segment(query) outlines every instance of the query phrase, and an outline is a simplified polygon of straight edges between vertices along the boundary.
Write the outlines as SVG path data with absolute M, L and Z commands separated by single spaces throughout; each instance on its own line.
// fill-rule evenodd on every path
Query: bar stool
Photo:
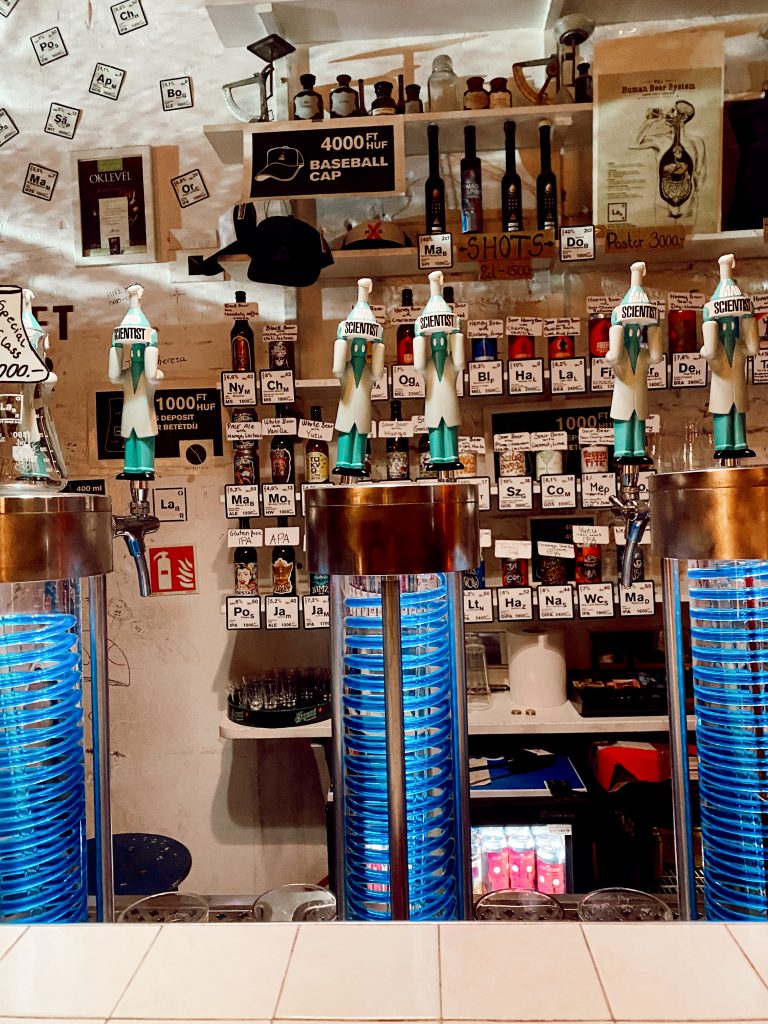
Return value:
M 192 865 L 192 858 L 189 849 L 177 840 L 160 834 L 140 833 L 121 833 L 113 835 L 114 879 L 115 896 L 128 895 L 142 896 L 175 891 L 188 875 Z M 95 839 L 89 839 L 87 843 L 88 867 L 88 895 L 94 895 L 96 890 L 96 874 Z
M 496 921 L 554 921 L 563 919 L 563 907 L 553 896 L 533 890 L 516 890 L 507 889 L 490 892 L 481 897 L 476 903 L 474 909 L 475 920 Z

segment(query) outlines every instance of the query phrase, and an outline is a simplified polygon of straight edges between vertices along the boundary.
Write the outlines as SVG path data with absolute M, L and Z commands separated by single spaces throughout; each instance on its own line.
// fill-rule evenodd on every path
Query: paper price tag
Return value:
M 561 262 L 595 260 L 595 232 L 594 225 L 583 225 L 581 226 L 566 226 L 560 228 L 560 238 L 559 257 Z
M 463 371 L 458 373 L 456 379 L 456 392 L 458 397 L 463 397 L 465 392 L 464 387 L 465 372 Z
M 490 395 L 502 395 L 504 391 L 502 361 L 471 361 L 468 366 L 469 396 Z
M 707 365 L 705 358 L 699 353 L 672 353 L 672 387 L 706 387 Z
M 586 391 L 586 365 L 584 357 L 564 359 L 555 359 L 550 361 L 550 376 L 552 394 L 565 394 L 582 393 Z
M 597 445 L 606 445 L 611 446 L 614 442 L 614 431 L 612 427 L 604 428 L 579 427 L 578 432 L 578 438 L 579 444 L 586 447 Z
M 544 318 L 543 323 L 543 333 L 545 337 L 555 337 L 561 335 L 580 335 L 581 331 L 581 320 L 578 318 Z
M 225 514 L 228 519 L 259 517 L 259 489 L 257 485 L 225 485 Z
M 607 582 L 605 583 L 581 584 L 577 586 L 579 612 L 580 618 L 608 618 L 614 616 L 614 604 L 613 585 Z
M 462 320 L 466 320 L 468 317 L 468 303 L 464 302 L 458 303 L 449 303 L 449 307 L 456 317 Z
M 620 615 L 625 616 L 651 616 L 655 614 L 655 593 L 653 581 L 637 581 L 629 587 L 619 586 L 619 597 Z
M 463 453 L 473 453 L 477 455 L 485 455 L 486 451 L 485 441 L 484 437 L 459 437 L 458 442 L 458 450 L 460 455 Z
M 494 550 L 495 557 L 507 559 L 530 559 L 532 556 L 532 545 L 531 541 L 517 540 L 510 540 L 496 539 Z
M 310 420 L 300 419 L 298 427 L 298 436 L 310 440 L 322 440 L 328 442 L 332 441 L 333 437 L 334 427 L 334 423 L 327 423 Z
M 498 478 L 498 506 L 500 511 L 508 511 L 531 510 L 533 506 L 533 495 L 532 480 L 530 476 L 510 476 Z
M 476 483 L 478 486 L 478 507 L 480 511 L 486 511 L 490 510 L 490 481 L 489 477 L 461 477 L 461 481 L 465 483 Z
M 528 621 L 533 619 L 533 599 L 531 586 L 530 587 L 502 588 L 497 589 L 498 613 L 499 621 Z
M 262 436 L 268 437 L 279 436 L 296 436 L 297 432 L 297 420 L 293 417 L 277 417 L 275 418 L 264 418 L 261 422 L 262 432 Z
M 393 308 L 389 316 L 389 323 L 393 325 L 414 324 L 418 311 L 413 307 L 398 306 Z
M 240 441 L 258 441 L 262 434 L 262 424 L 257 421 L 236 421 L 226 424 L 226 439 L 233 442 Z
M 764 317 L 768 312 L 768 293 L 755 293 L 751 296 L 753 305 L 753 312 L 756 317 Z
M 170 179 L 179 204 L 181 208 L 186 208 L 208 198 L 209 194 L 201 173 L 199 169 L 195 169 Z
M 604 357 L 591 357 L 591 392 L 609 392 L 613 390 L 615 379 L 613 368 L 608 363 Z
M 223 308 L 224 316 L 233 319 L 250 319 L 258 316 L 259 306 L 257 302 L 236 302 L 234 303 L 225 303 Z
M 760 352 L 753 358 L 752 367 L 752 383 L 756 385 L 762 385 L 768 383 L 768 349 Z
M 649 367 L 647 377 L 647 385 L 649 389 L 654 390 L 667 389 L 667 367 L 668 363 L 666 354 L 664 354 L 660 362 Z
M 610 543 L 610 530 L 608 526 L 592 525 L 583 525 L 573 524 L 572 531 L 574 543 L 579 545 L 606 544 Z
M 508 365 L 509 395 L 522 394 L 542 394 L 544 390 L 544 366 L 543 359 L 536 358 L 521 360 L 509 360 Z
M 614 473 L 584 473 L 581 478 L 582 492 L 582 508 L 595 508 L 610 507 L 610 497 L 616 493 L 616 478 Z
M 453 266 L 453 258 L 452 237 L 450 233 L 441 234 L 418 235 L 418 266 L 420 270 L 429 269 L 449 268 Z
M 250 547 L 258 548 L 263 546 L 263 529 L 229 529 L 227 532 L 227 543 L 229 548 Z
M 638 485 L 639 495 L 641 499 L 648 501 L 650 496 L 649 487 L 649 478 L 655 474 L 650 471 L 646 472 L 639 472 Z
M 492 539 L 491 529 L 480 529 L 480 545 L 481 549 L 490 548 L 493 542 Z
M 576 507 L 576 479 L 574 474 L 558 474 L 556 475 L 545 475 L 541 477 L 541 499 L 542 509 L 572 509 Z
M 468 337 L 498 337 L 504 333 L 504 322 L 500 319 L 483 319 L 481 320 L 469 320 L 467 326 L 467 331 Z
M 426 395 L 424 381 L 420 373 L 411 366 L 406 366 L 395 364 L 392 368 L 392 389 L 393 397 L 402 399 L 409 398 L 422 398 Z
M 493 450 L 496 452 L 528 452 L 530 444 L 530 432 L 517 432 L 515 433 L 496 434 L 493 438 Z
M 226 630 L 259 629 L 261 624 L 260 607 L 260 598 L 256 596 L 231 596 L 226 598 Z
M 299 629 L 299 599 L 295 596 L 270 596 L 265 598 L 265 624 L 267 629 Z
M 225 371 L 221 373 L 222 403 L 227 408 L 231 407 L 254 406 L 257 402 L 256 378 L 253 372 Z
M 492 591 L 486 588 L 468 591 L 464 592 L 464 622 L 493 622 L 493 608 Z
M 386 371 L 378 381 L 373 383 L 371 391 L 371 397 L 372 401 L 385 401 L 388 399 L 389 391 L 387 375 Z
M 537 551 L 540 556 L 571 559 L 575 559 L 575 548 L 574 544 L 540 541 L 537 544 Z
M 303 597 L 303 609 L 304 625 L 305 629 L 328 629 L 330 626 L 330 598 L 326 595 L 317 595 Z
M 667 309 L 671 311 L 674 310 L 682 310 L 701 309 L 705 305 L 706 299 L 703 293 L 695 291 L 685 292 L 672 291 L 667 294 Z
M 264 532 L 264 545 L 269 547 L 280 546 L 291 546 L 296 547 L 300 545 L 300 527 L 279 527 L 265 527 Z
M 505 329 L 504 333 L 508 335 L 516 335 L 534 337 L 541 337 L 543 330 L 543 322 L 541 318 L 533 317 L 528 317 L 506 316 Z
M 19 134 L 19 130 L 12 117 L 5 108 L 0 108 L 0 147 Z
M 296 492 L 293 484 L 279 484 L 269 483 L 262 486 L 263 513 L 265 517 L 285 516 L 290 517 L 296 515 Z
M 271 404 L 292 403 L 295 397 L 294 386 L 294 375 L 292 370 L 261 370 L 260 375 L 262 404 Z
M 566 431 L 537 431 L 530 434 L 530 451 L 558 450 L 566 450 L 568 447 L 568 436 Z
M 554 586 L 550 585 L 540 585 L 537 592 L 538 603 L 539 620 L 574 619 L 573 588 L 569 585 Z
M 646 420 L 646 432 L 651 433 L 660 433 L 660 414 L 650 414 Z
M 155 487 L 152 491 L 153 510 L 157 518 L 162 522 L 174 522 L 187 521 L 187 501 L 185 488 Z
M 624 527 L 620 526 L 614 526 L 614 541 L 617 546 L 625 546 L 626 542 L 626 531 Z M 647 546 L 651 544 L 652 535 L 650 528 L 646 528 L 641 538 L 640 543 L 641 546 Z
M 414 434 L 420 434 L 428 432 L 428 428 L 426 427 L 424 415 L 412 416 L 411 421 Z
M 380 420 L 377 425 L 377 432 L 379 438 L 413 437 L 413 423 L 409 420 L 402 421 L 390 420 Z
M 272 323 L 264 323 L 262 327 L 262 339 L 263 343 L 268 344 L 273 342 L 290 340 L 295 342 L 298 337 L 298 325 L 291 323 L 282 324 Z
M 616 295 L 586 296 L 586 307 L 589 318 L 608 317 L 612 314 L 614 308 L 621 303 L 623 297 Z

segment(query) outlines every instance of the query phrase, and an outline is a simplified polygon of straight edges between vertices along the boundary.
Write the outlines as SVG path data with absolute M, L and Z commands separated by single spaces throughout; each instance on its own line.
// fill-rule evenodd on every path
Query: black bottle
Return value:
M 405 95 L 404 112 L 407 114 L 418 113 L 422 113 L 424 110 L 423 102 L 420 97 L 420 85 L 416 84 L 409 84 L 405 86 Z
M 350 86 L 351 76 L 342 74 L 337 77 L 338 87 L 333 90 L 330 95 L 330 118 L 340 118 L 358 116 L 358 97 L 356 91 Z
M 465 152 L 460 164 L 461 190 L 461 211 L 462 233 L 467 234 L 483 231 L 482 190 L 481 163 L 476 154 L 476 131 L 474 125 L 464 125 Z
M 504 123 L 506 159 L 506 167 L 501 186 L 502 231 L 521 231 L 523 226 L 521 180 L 516 171 L 516 143 L 515 134 L 516 126 L 514 121 L 510 120 Z
M 407 436 L 397 437 L 387 437 L 386 442 L 386 471 L 388 480 L 409 480 L 409 444 Z M 401 404 L 400 400 L 394 400 L 390 402 L 391 412 L 391 420 L 396 421 L 402 421 Z
M 557 179 L 551 167 L 551 157 L 550 122 L 542 121 L 539 125 L 541 169 L 537 179 L 537 226 L 539 230 L 550 229 L 557 231 L 558 223 Z
M 235 548 L 234 555 L 234 593 L 238 596 L 258 596 L 258 578 L 257 549 L 249 546 Z M 239 529 L 250 529 L 250 522 L 249 518 L 239 519 Z
M 253 372 L 255 363 L 254 350 L 254 336 L 253 331 L 247 319 L 236 319 L 233 324 L 230 333 L 232 364 L 232 371 Z M 235 294 L 236 303 L 243 303 L 247 300 L 245 291 L 237 290 Z
M 580 103 L 591 103 L 593 99 L 593 81 L 592 76 L 589 72 L 590 64 L 586 63 L 580 63 L 577 67 L 577 74 L 574 80 L 574 94 L 575 102 Z
M 295 483 L 294 446 L 294 441 L 292 437 L 285 435 L 274 435 L 270 444 L 270 461 L 272 482 L 282 484 Z M 285 408 L 281 405 L 276 405 L 276 417 L 285 418 Z
M 358 116 L 367 116 L 367 110 L 365 104 L 365 83 L 364 79 L 358 79 Z
M 397 111 L 396 108 L 396 102 L 392 95 L 393 86 L 391 82 L 383 81 L 375 82 L 374 88 L 376 97 L 371 106 L 371 115 L 395 115 Z
M 322 95 L 314 89 L 316 79 L 314 75 L 306 74 L 300 76 L 302 90 L 297 93 L 293 100 L 294 114 L 294 119 L 318 121 L 322 121 L 324 117 L 324 104 Z
M 437 124 L 430 124 L 427 129 L 428 139 L 429 165 L 429 173 L 425 186 L 425 234 L 441 234 L 446 232 L 445 188 L 444 183 L 440 175 L 439 160 L 439 128 Z
M 398 92 L 396 108 L 396 113 L 401 114 L 405 114 L 404 76 L 400 73 L 397 77 L 398 88 Z
M 272 593 L 278 596 L 295 596 L 297 591 L 296 580 L 296 560 L 294 547 L 286 544 L 273 546 L 271 555 Z M 277 521 L 278 527 L 287 527 L 287 517 L 280 516 Z

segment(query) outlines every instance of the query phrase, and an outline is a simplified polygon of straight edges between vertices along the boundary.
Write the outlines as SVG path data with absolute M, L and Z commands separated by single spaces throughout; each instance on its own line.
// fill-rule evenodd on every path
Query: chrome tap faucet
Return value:
M 620 492 L 619 496 L 610 496 L 615 521 L 623 521 L 626 531 L 626 539 L 620 581 L 623 587 L 632 587 L 632 566 L 636 548 L 640 542 L 650 519 L 650 508 L 647 502 L 640 499 L 639 475 L 640 468 L 639 464 L 623 464 L 621 467 Z
M 131 497 L 128 516 L 113 516 L 113 536 L 123 538 L 135 563 L 138 576 L 140 595 L 146 597 L 151 595 L 150 579 L 146 556 L 145 539 L 146 535 L 157 531 L 160 524 L 158 519 L 149 512 L 148 488 L 144 482 L 131 480 Z

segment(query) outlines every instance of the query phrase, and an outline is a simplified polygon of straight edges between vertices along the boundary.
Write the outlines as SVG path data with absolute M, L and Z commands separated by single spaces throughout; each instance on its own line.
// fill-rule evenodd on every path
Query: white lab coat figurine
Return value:
M 704 343 L 700 353 L 707 359 L 711 370 L 709 411 L 713 414 L 715 459 L 754 457 L 755 453 L 746 445 L 746 412 L 750 409 L 746 378 L 746 358 L 755 356 L 759 350 L 758 331 L 751 300 L 743 294 L 731 276 L 736 261 L 731 253 L 719 258 L 720 280 L 710 300 L 704 307 L 704 320 L 702 328 Z
M 650 462 L 645 449 L 645 421 L 648 415 L 648 369 L 662 360 L 663 352 L 658 312 L 641 285 L 647 268 L 643 261 L 631 264 L 631 280 L 630 287 L 619 306 L 613 309 L 606 362 L 613 368 L 615 378 L 611 411 L 615 433 L 614 450 L 616 459 L 627 464 L 646 464 Z M 642 327 L 646 328 L 647 346 L 642 339 Z
M 335 425 L 338 433 L 337 462 L 334 472 L 347 476 L 364 476 L 366 447 L 372 419 L 371 391 L 373 384 L 381 379 L 385 372 L 383 330 L 376 320 L 367 300 L 372 289 L 372 279 L 363 278 L 358 281 L 358 301 L 346 319 L 339 324 L 335 343 L 332 373 L 340 380 L 341 392 Z M 372 347 L 371 365 L 368 365 L 369 343 Z
M 429 274 L 430 298 L 415 324 L 414 350 L 414 367 L 423 374 L 425 385 L 425 424 L 429 431 L 430 457 L 430 471 L 463 469 L 458 452 L 458 430 L 461 419 L 456 388 L 457 376 L 466 366 L 463 336 L 460 332 L 457 318 L 443 297 L 443 273 L 438 270 Z
M 154 404 L 154 394 L 164 375 L 158 366 L 157 332 L 152 328 L 141 308 L 142 287 L 137 283 L 128 287 L 129 309 L 121 323 L 113 332 L 108 374 L 110 382 L 121 385 L 123 390 L 123 404 L 120 435 L 125 439 L 124 471 L 120 478 L 152 479 L 154 475 L 155 436 L 159 433 Z M 125 346 L 131 351 L 129 365 L 123 367 Z

